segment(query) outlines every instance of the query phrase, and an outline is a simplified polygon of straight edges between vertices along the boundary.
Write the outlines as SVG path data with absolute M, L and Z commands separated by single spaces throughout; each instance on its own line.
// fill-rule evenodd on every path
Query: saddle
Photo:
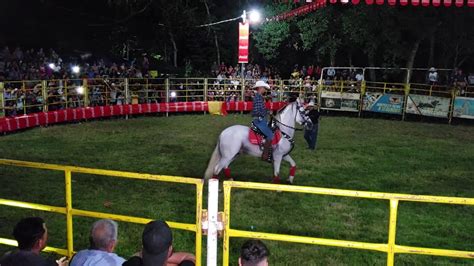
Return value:
M 253 122 L 249 130 L 249 141 L 251 144 L 258 145 L 262 147 L 264 142 L 265 136 L 263 134 Z M 281 132 L 278 128 L 274 127 L 271 127 L 274 136 L 272 140 L 272 145 L 275 145 L 280 141 L 281 137 Z

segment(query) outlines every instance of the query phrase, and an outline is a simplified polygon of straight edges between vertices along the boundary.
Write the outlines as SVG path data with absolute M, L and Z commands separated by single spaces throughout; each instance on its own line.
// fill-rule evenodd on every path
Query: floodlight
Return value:
M 76 91 L 77 93 L 82 95 L 83 93 L 84 95 L 84 87 L 82 86 L 78 86 L 76 89 Z
M 172 98 L 175 98 L 176 96 L 176 92 L 174 91 L 173 90 L 170 94 L 171 99 Z
M 76 65 L 77 66 L 74 66 L 71 68 L 73 73 L 78 74 L 80 71 L 80 67 Z
M 53 70 L 55 70 L 56 67 L 54 63 L 50 63 L 49 65 L 48 63 L 49 68 Z
M 256 23 L 260 22 L 261 18 L 261 14 L 257 10 L 254 10 L 250 11 L 248 16 L 249 16 L 250 23 Z

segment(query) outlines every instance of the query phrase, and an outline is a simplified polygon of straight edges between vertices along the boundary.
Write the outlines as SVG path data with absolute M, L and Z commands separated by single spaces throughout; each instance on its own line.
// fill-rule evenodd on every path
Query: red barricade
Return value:
M 135 114 L 170 112 L 201 112 L 208 111 L 208 106 L 207 102 L 178 102 L 174 103 L 156 103 L 125 105 L 86 107 L 45 112 L 36 113 L 22 116 L 0 118 L 0 133 L 7 132 L 11 132 L 22 129 L 64 122 L 105 117 Z M 228 111 L 252 111 L 252 102 L 228 102 L 222 105 Z M 284 102 L 268 102 L 265 107 L 270 110 L 278 110 L 287 104 Z

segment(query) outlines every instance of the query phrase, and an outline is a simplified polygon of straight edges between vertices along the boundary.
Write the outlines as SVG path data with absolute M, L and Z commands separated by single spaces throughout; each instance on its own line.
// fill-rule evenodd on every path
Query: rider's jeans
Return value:
M 266 119 L 264 118 L 255 118 L 253 121 L 253 122 L 264 135 L 266 140 L 272 140 L 273 138 L 273 134 L 272 130 L 268 127 L 268 123 Z

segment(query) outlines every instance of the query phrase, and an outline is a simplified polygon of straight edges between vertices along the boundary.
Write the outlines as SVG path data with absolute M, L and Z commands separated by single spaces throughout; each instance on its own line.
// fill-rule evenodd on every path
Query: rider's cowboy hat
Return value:
M 436 69 L 433 67 L 432 67 L 428 70 L 431 72 L 436 72 Z
M 260 81 L 262 80 L 258 81 L 257 81 L 253 87 L 254 88 L 265 87 L 263 88 L 270 89 L 270 86 L 264 81 Z

